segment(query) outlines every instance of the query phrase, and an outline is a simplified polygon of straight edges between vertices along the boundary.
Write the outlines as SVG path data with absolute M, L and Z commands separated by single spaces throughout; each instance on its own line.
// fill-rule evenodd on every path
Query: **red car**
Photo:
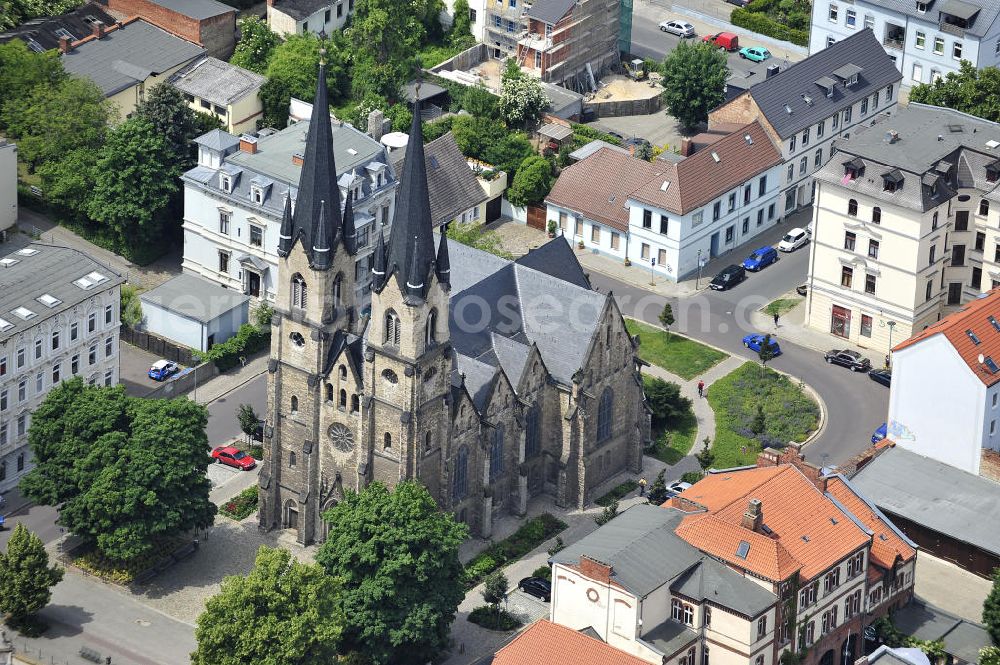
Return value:
M 256 467 L 256 460 L 246 453 L 232 446 L 220 446 L 212 450 L 211 456 L 220 463 L 244 470 L 250 470 Z

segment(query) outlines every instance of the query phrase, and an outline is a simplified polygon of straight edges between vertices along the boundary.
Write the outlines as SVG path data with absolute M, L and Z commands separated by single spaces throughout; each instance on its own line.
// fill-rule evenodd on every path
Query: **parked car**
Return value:
M 726 0 L 729 4 L 733 4 L 739 7 L 745 7 L 749 4 L 750 0 Z
M 885 439 L 887 436 L 887 423 L 884 423 L 874 431 L 871 438 L 871 443 L 874 445 Z
M 796 227 L 790 230 L 782 239 L 778 245 L 778 250 L 785 252 L 791 252 L 808 243 L 809 237 L 807 233 L 804 229 Z
M 796 287 L 796 293 L 801 296 L 806 297 L 808 289 L 808 284 L 802 284 Z
M 890 388 L 891 380 L 891 371 L 886 369 L 876 369 L 868 372 L 869 378 L 876 382 Z
M 740 58 L 750 60 L 756 62 L 761 62 L 770 58 L 771 56 L 770 52 L 765 47 L 745 47 L 740 49 L 739 54 Z
M 777 261 L 778 257 L 777 251 L 772 246 L 767 246 L 754 250 L 749 257 L 742 262 L 742 266 L 747 270 L 752 271 L 758 271 Z
M 244 470 L 250 470 L 256 467 L 256 460 L 246 453 L 233 446 L 221 446 L 213 449 L 211 455 L 217 462 L 230 466 Z
M 734 265 L 730 265 L 725 268 L 714 277 L 712 279 L 709 284 L 710 288 L 714 290 L 726 290 L 735 286 L 746 279 L 746 271 L 742 266 Z
M 692 486 L 692 484 L 687 482 L 679 481 L 675 481 L 668 486 L 668 490 L 677 494 L 681 493 Z
M 825 354 L 825 360 L 827 363 L 834 364 L 849 368 L 853 371 L 867 371 L 871 369 L 871 365 L 870 360 L 854 350 L 831 350 Z
M 537 597 L 545 602 L 549 602 L 551 597 L 551 583 L 543 578 L 533 577 L 525 577 L 518 584 L 518 588 L 528 594 Z
M 711 44 L 731 52 L 739 50 L 738 36 L 730 32 L 721 32 L 714 35 L 707 35 L 703 37 L 703 42 Z
M 685 21 L 679 20 L 666 20 L 659 24 L 660 30 L 683 38 L 695 37 L 695 29 L 693 25 Z
M 162 359 L 155 362 L 148 371 L 148 376 L 157 381 L 163 381 L 179 371 L 179 367 L 175 363 Z
M 622 147 L 629 149 L 634 147 L 633 152 L 637 152 L 645 147 L 652 147 L 652 144 L 647 139 L 640 137 L 632 137 L 622 141 Z
M 765 335 L 758 333 L 745 335 L 742 340 L 745 347 L 755 352 L 759 353 L 763 347 Z M 768 341 L 771 349 L 775 357 L 782 353 L 779 344 L 775 338 L 771 336 Z

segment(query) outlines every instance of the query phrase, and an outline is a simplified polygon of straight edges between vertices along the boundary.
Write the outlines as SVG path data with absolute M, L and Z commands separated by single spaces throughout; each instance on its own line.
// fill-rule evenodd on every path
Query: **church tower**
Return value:
M 306 142 L 296 202 L 286 199 L 280 231 L 277 294 L 274 310 L 268 384 L 269 400 L 265 431 L 265 454 L 260 476 L 260 528 L 297 528 L 299 542 L 308 543 L 315 538 L 324 495 L 329 493 L 336 471 L 324 468 L 319 449 L 326 441 L 321 435 L 329 425 L 328 405 L 337 401 L 329 377 L 336 358 L 359 333 L 358 304 L 355 300 L 354 254 L 357 248 L 351 196 L 342 204 L 334 155 L 326 78 L 325 52 L 321 52 L 317 86 Z M 351 412 L 357 417 L 359 407 Z
M 367 332 L 364 369 L 367 392 L 366 441 L 371 452 L 371 478 L 392 486 L 403 479 L 420 479 L 435 497 L 441 497 L 443 456 L 450 433 L 449 418 L 451 350 L 449 339 L 449 310 L 450 270 L 447 238 L 442 234 L 435 244 L 430 207 L 419 104 L 417 103 L 405 156 L 392 233 L 387 246 L 381 234 L 376 240 L 373 273 L 371 316 Z

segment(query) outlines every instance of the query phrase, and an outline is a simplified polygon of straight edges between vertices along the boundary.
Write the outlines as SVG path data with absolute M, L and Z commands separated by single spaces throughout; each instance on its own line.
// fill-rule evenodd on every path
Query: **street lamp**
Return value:
M 697 253 L 697 257 L 698 269 L 696 281 L 696 292 L 700 287 L 700 278 L 701 276 L 703 263 L 701 258 L 702 254 L 702 250 L 700 248 Z
M 887 353 L 887 369 L 891 368 L 891 362 L 890 358 L 892 349 L 892 338 L 893 330 L 897 322 L 889 320 L 887 324 L 889 328 L 889 353 Z

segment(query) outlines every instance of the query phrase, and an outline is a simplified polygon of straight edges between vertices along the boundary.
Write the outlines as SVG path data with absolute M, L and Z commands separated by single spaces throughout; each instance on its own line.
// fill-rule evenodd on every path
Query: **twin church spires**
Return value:
M 326 77 L 325 51 L 321 51 L 316 94 L 312 109 L 294 214 L 288 197 L 285 202 L 279 237 L 278 255 L 287 258 L 297 241 L 301 241 L 312 269 L 324 271 L 330 269 L 339 243 L 351 257 L 357 253 L 357 237 L 353 209 L 353 192 L 348 192 L 342 214 L 337 172 L 334 156 Z M 446 239 L 443 233 L 435 253 L 421 122 L 420 105 L 418 100 L 413 108 L 413 121 L 405 156 L 404 173 L 397 196 L 392 234 L 387 247 L 380 230 L 377 234 L 372 267 L 373 291 L 381 292 L 394 274 L 408 304 L 420 304 L 425 298 L 428 280 L 433 270 L 439 282 L 447 288 L 450 284 L 450 264 Z

